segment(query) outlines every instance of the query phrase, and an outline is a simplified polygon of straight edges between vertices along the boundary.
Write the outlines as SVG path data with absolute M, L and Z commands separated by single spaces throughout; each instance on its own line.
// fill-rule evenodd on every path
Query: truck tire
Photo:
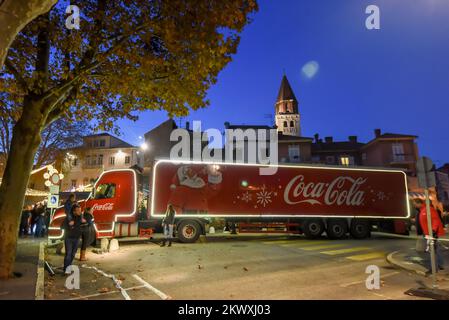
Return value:
M 303 231 L 307 238 L 317 238 L 321 236 L 325 229 L 325 227 L 324 222 L 320 219 L 309 219 L 304 221 L 303 227 Z
M 348 231 L 348 225 L 346 220 L 342 219 L 330 219 L 327 221 L 327 225 L 326 232 L 329 239 L 341 239 L 345 238 Z
M 371 226 L 369 222 L 363 220 L 353 219 L 351 222 L 350 232 L 352 236 L 353 237 L 357 239 L 364 239 L 370 237 L 371 233 Z
M 179 224 L 177 229 L 177 233 L 179 241 L 183 243 L 193 243 L 197 241 L 202 232 L 200 231 L 202 230 L 200 225 L 197 221 L 193 220 L 182 220 Z

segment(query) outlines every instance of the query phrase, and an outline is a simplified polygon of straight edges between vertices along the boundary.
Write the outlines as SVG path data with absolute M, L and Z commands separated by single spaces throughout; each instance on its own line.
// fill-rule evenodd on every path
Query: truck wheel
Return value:
M 341 239 L 345 237 L 348 231 L 348 225 L 346 221 L 347 220 L 339 219 L 331 219 L 327 221 L 327 226 L 326 231 L 328 238 L 333 239 Z
M 311 220 L 306 220 L 304 223 L 303 231 L 307 238 L 315 238 L 320 237 L 323 232 L 324 232 L 325 228 L 323 221 L 319 219 L 315 219 Z
M 358 239 L 362 239 L 370 237 L 371 231 L 371 227 L 369 222 L 361 220 L 352 220 L 350 230 L 351 235 L 355 238 Z
M 192 220 L 183 220 L 185 221 L 181 221 L 177 229 L 178 237 L 179 241 L 183 243 L 193 243 L 197 241 L 201 233 L 201 228 L 200 224 L 196 221 Z

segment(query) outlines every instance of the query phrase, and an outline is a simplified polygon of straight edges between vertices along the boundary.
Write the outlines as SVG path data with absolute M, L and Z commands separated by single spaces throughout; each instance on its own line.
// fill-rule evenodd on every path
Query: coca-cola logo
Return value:
M 360 189 L 361 185 L 365 183 L 367 179 L 361 178 L 353 178 L 345 176 L 341 176 L 328 183 L 322 182 L 310 182 L 306 183 L 303 175 L 298 175 L 289 182 L 284 191 L 284 199 L 287 204 L 293 205 L 301 203 L 308 203 L 313 205 L 317 204 L 334 205 L 340 206 L 344 205 L 349 206 L 361 206 L 364 201 L 365 192 Z
M 109 211 L 113 210 L 114 203 L 106 203 L 101 205 L 99 204 L 94 204 L 92 208 L 92 210 L 101 211 Z

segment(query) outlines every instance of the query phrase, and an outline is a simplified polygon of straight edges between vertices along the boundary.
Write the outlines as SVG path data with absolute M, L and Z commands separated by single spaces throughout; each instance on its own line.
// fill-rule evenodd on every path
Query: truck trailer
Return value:
M 132 169 L 105 171 L 99 177 L 90 196 L 80 202 L 81 208 L 92 207 L 97 238 L 128 237 L 137 236 L 142 229 L 159 229 L 168 204 L 172 204 L 176 212 L 176 231 L 179 241 L 188 243 L 196 241 L 201 234 L 206 234 L 206 227 L 212 220 L 221 219 L 234 226 L 240 232 L 304 233 L 309 238 L 321 237 L 324 233 L 330 239 L 341 239 L 349 235 L 357 239 L 368 238 L 373 229 L 407 235 L 410 215 L 406 174 L 402 171 L 389 169 L 285 164 L 267 166 L 256 164 L 196 161 L 176 161 L 161 159 L 155 161 L 149 178 L 150 184 L 149 195 L 143 199 L 142 175 Z M 60 206 L 51 219 L 49 238 L 55 240 L 63 237 L 64 232 L 60 227 L 65 217 L 64 209 Z M 263 175 L 260 169 L 269 167 L 275 169 L 274 174 Z

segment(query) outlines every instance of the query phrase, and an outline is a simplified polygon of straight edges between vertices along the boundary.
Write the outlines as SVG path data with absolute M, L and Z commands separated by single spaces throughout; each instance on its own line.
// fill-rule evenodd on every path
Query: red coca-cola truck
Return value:
M 309 237 L 318 237 L 325 233 L 329 238 L 339 239 L 350 235 L 355 238 L 368 238 L 372 229 L 404 234 L 408 233 L 408 223 L 410 213 L 406 174 L 398 170 L 287 164 L 271 166 L 275 174 L 265 175 L 260 172 L 264 165 L 208 162 L 157 160 L 154 165 L 150 179 L 151 185 L 147 208 L 139 210 L 141 191 L 140 175 L 133 169 L 105 171 L 99 177 L 89 198 L 80 202 L 82 207 L 92 207 L 97 238 L 108 237 L 138 236 L 140 229 L 159 228 L 169 203 L 176 209 L 176 228 L 178 239 L 183 242 L 195 242 L 201 234 L 206 234 L 206 226 L 213 219 L 223 219 L 240 232 L 264 232 L 303 233 Z M 63 231 L 59 227 L 65 217 L 64 208 L 58 208 L 53 216 L 49 232 L 50 239 L 63 238 Z

